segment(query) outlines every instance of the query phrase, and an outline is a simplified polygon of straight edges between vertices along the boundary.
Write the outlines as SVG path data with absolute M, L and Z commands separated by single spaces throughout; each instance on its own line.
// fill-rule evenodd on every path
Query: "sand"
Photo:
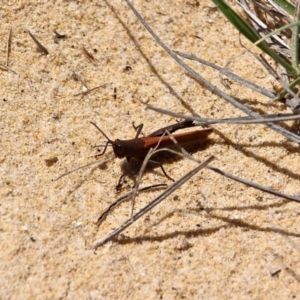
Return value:
M 105 138 L 89 122 L 95 122 L 112 139 L 132 139 L 135 134 L 132 124 L 144 123 L 143 134 L 147 134 L 159 128 L 177 122 L 174 118 L 146 110 L 141 101 L 179 113 L 196 114 L 208 118 L 238 117 L 245 115 L 196 82 L 153 40 L 123 1 L 103 1 L 9 1 L 1 5 L 2 25 L 0 29 L 0 63 L 5 64 L 8 33 L 12 29 L 9 66 L 14 72 L 0 68 L 1 107 L 0 193 L 1 299 L 245 299 L 292 299 L 299 295 L 300 268 L 299 251 L 299 204 L 258 191 L 204 169 L 149 213 L 125 230 L 121 236 L 94 251 L 93 246 L 130 217 L 131 201 L 124 203 L 110 214 L 100 227 L 94 225 L 100 213 L 119 196 L 129 191 L 132 182 L 128 181 L 119 194 L 115 189 L 118 179 L 126 168 L 126 161 L 115 158 L 101 167 L 91 166 L 54 181 L 60 175 L 79 166 L 95 161 L 97 150 L 94 146 L 104 144 Z M 133 1 L 136 7 L 158 35 L 171 49 L 195 55 L 224 67 L 272 91 L 274 80 L 256 60 L 241 47 L 238 34 L 209 0 L 193 1 Z M 202 161 L 214 154 L 212 165 L 232 174 L 291 195 L 300 194 L 298 146 L 263 125 L 212 125 L 214 131 L 205 147 L 193 152 L 193 157 Z M 259 113 L 287 112 L 287 109 L 232 81 L 227 81 L 227 87 L 223 85 L 219 73 L 198 63 L 185 60 L 194 69 L 211 82 Z M 197 165 L 186 159 L 166 159 L 164 169 L 177 180 Z M 157 167 L 143 175 L 142 186 L 160 183 L 172 184 Z M 135 213 L 163 191 L 157 190 L 139 194 L 135 204 Z M 30 36 L 28 29 L 50 53 L 45 55 L 39 51 Z M 67 37 L 56 38 L 54 30 Z M 83 46 L 93 57 L 84 55 Z M 113 153 L 110 148 L 104 157 Z M 87 89 L 95 90 L 79 95 Z M 244 46 L 250 44 L 242 38 Z

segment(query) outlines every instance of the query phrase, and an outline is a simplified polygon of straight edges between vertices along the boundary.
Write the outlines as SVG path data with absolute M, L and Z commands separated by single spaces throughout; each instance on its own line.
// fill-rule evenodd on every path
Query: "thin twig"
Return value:
M 249 81 L 229 71 L 225 68 L 220 67 L 212 63 L 198 57 L 192 54 L 188 54 L 177 51 L 174 51 L 177 55 L 190 60 L 197 61 L 202 64 L 210 67 L 217 70 L 223 74 L 237 82 L 242 84 L 246 86 L 252 90 L 256 91 L 265 96 L 271 99 L 275 98 L 276 94 L 273 93 L 264 88 Z
M 285 116 L 280 115 L 276 117 L 273 113 L 271 116 L 265 115 L 261 115 L 261 118 L 256 119 L 252 119 L 248 117 L 235 118 L 219 119 L 210 119 L 202 118 L 191 116 L 175 113 L 166 109 L 162 109 L 143 103 L 148 107 L 146 108 L 157 112 L 163 114 L 172 116 L 178 118 L 189 120 L 193 120 L 203 125 L 214 124 L 222 124 L 220 123 L 227 124 L 263 124 L 271 122 L 287 121 L 296 120 L 300 119 L 300 114 L 288 114 Z
M 73 71 L 72 76 L 75 81 L 80 81 L 84 87 L 88 90 L 88 86 L 87 85 L 79 75 Z
M 95 65 L 97 64 L 96 60 L 92 54 L 82 45 L 82 50 L 85 56 L 91 63 Z
M 104 221 L 108 214 L 110 212 L 119 205 L 128 199 L 132 197 L 133 193 L 133 190 L 131 190 L 131 191 L 122 196 L 118 198 L 103 211 L 97 220 L 96 225 L 98 226 Z M 138 193 L 145 191 L 147 191 L 156 189 L 167 188 L 167 184 L 157 184 L 155 185 L 154 185 L 143 187 L 139 189 L 138 188 Z
M 10 28 L 9 34 L 8 34 L 6 54 L 6 64 L 7 68 L 9 64 L 9 56 L 11 48 L 11 42 L 12 32 L 12 28 Z
M 0 62 L 0 67 L 6 68 L 5 69 L 10 71 L 14 73 L 15 74 L 17 74 L 15 71 L 1 63 Z
M 276 100 L 276 94 L 271 92 L 266 89 L 247 80 L 229 71 L 225 68 L 220 67 L 212 63 L 202 59 L 192 54 L 188 54 L 177 51 L 174 51 L 177 55 L 185 58 L 191 60 L 197 61 L 204 65 L 206 65 L 219 71 L 223 74 L 235 81 L 242 84 L 247 87 L 269 98 L 273 100 Z M 293 108 L 297 108 L 298 104 L 293 102 L 293 101 L 286 99 L 285 98 L 285 102 L 289 107 Z M 277 79 L 278 75 L 273 77 Z M 257 55 L 256 58 L 258 58 Z M 263 63 L 262 60 L 261 63 Z
M 76 94 L 74 94 L 74 96 L 85 95 L 101 87 L 105 85 L 106 83 L 103 84 L 98 86 L 84 91 L 80 92 Z
M 208 165 L 214 158 L 213 155 L 209 158 L 204 162 L 200 164 L 195 168 L 189 172 L 180 179 L 174 183 L 159 196 L 150 203 L 143 208 L 131 218 L 129 219 L 118 228 L 116 229 L 112 232 L 105 238 L 101 241 L 95 244 L 96 245 L 92 248 L 95 250 L 106 243 L 110 240 L 112 239 L 131 225 L 141 217 L 149 211 L 151 210 L 162 201 L 182 185 L 199 171 Z
M 257 26 L 255 26 L 258 33 L 263 37 L 266 36 L 261 32 L 266 32 L 270 33 L 271 31 L 266 24 L 261 21 L 254 13 L 252 13 L 244 0 L 237 1 L 237 3 L 241 5 L 246 13 L 247 13 L 251 20 L 253 25 L 257 24 Z M 281 47 L 283 46 L 288 49 L 289 49 L 289 47 L 281 38 L 274 34 L 272 37 Z M 268 43 L 270 43 L 273 41 L 269 40 Z
M 57 44 L 60 39 L 65 39 L 67 37 L 66 34 L 61 34 L 59 33 L 55 30 L 53 30 L 53 32 L 55 35 L 55 36 L 54 40 Z
M 137 180 L 132 192 L 131 203 L 132 201 L 131 216 L 132 217 L 133 217 L 133 213 L 135 201 L 138 191 L 140 183 L 141 183 L 142 176 L 144 173 L 146 167 L 152 155 L 154 155 L 159 143 L 158 143 L 155 148 L 150 148 L 143 162 L 139 172 Z
M 165 135 L 165 133 L 163 133 L 160 138 L 155 148 L 150 148 L 146 156 L 140 169 L 137 181 L 133 190 L 132 200 L 132 204 L 131 217 L 133 216 L 134 205 L 136 196 L 137 196 L 139 185 L 141 181 L 142 176 L 144 173 L 144 171 L 151 157 L 152 156 L 156 153 L 162 139 Z
M 55 30 L 53 30 L 53 31 L 57 38 L 61 39 L 66 37 L 66 34 L 61 34 L 59 33 Z
M 151 28 L 134 7 L 129 0 L 125 0 L 127 4 L 142 24 L 148 31 L 159 45 L 164 48 L 165 51 L 182 67 L 194 78 L 212 92 L 218 95 L 236 107 L 255 119 L 260 117 L 259 115 L 232 97 L 222 91 L 196 72 L 181 60 L 170 48 L 165 45 L 162 41 L 154 32 Z M 300 136 L 297 135 L 283 128 L 278 125 L 271 123 L 264 124 L 265 125 L 284 136 L 288 139 L 293 141 L 299 144 L 300 142 Z
M 233 180 L 254 188 L 273 195 L 291 200 L 299 203 L 300 201 L 300 197 L 291 195 L 288 195 L 274 190 L 255 183 L 230 174 L 220 170 L 220 169 L 211 166 L 207 166 L 207 168 L 215 172 Z
M 293 98 L 293 99 L 297 101 L 297 105 L 299 105 L 300 104 L 300 100 L 298 96 L 296 94 L 280 77 L 272 67 L 262 55 L 261 55 L 258 57 L 257 58 L 271 75 L 278 81 L 281 85 Z M 277 97 L 272 100 L 276 101 L 277 99 Z
M 300 197 L 298 196 L 288 195 L 258 184 L 254 182 L 250 181 L 223 171 L 210 165 L 208 165 L 205 167 L 223 176 L 248 186 L 270 194 L 290 200 L 297 202 L 300 202 Z M 180 145 L 172 135 L 168 133 L 170 137 L 176 146 L 180 149 L 182 153 L 179 153 L 170 149 L 161 149 L 156 151 L 156 153 L 160 152 L 161 151 L 168 151 L 175 154 L 199 163 L 199 161 L 194 158 L 186 152 L 184 148 Z
M 35 43 L 38 47 L 38 49 L 46 55 L 50 54 L 49 53 L 48 51 L 37 39 L 29 30 L 27 30 L 30 36 Z

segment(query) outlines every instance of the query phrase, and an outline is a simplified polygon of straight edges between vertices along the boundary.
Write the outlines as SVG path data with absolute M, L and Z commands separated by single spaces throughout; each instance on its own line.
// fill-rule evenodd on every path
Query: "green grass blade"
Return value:
M 273 0 L 274 4 L 275 3 L 289 14 L 292 15 L 296 14 L 295 13 L 295 9 L 293 5 L 292 5 L 288 2 L 284 0 Z
M 288 94 L 288 93 L 285 89 L 281 91 L 274 100 L 275 101 L 279 101 L 283 98 Z M 288 87 L 290 88 L 288 89 L 293 89 L 294 87 L 300 83 L 300 77 L 296 78 L 293 82 L 290 83 Z
M 292 66 L 295 68 L 298 68 L 299 58 L 299 25 L 295 25 L 292 29 L 291 49 L 292 62 Z M 295 17 L 295 21 L 299 21 L 300 19 L 300 5 L 298 2 L 296 6 Z
M 233 10 L 222 0 L 212 0 L 212 1 L 238 31 L 242 33 L 245 37 L 253 43 L 255 43 L 261 39 L 258 33 L 242 18 Z M 261 50 L 267 54 L 278 63 L 284 67 L 288 72 L 294 75 L 297 75 L 297 69 L 294 68 L 274 51 L 268 46 L 266 42 L 263 41 L 256 45 L 261 49 Z

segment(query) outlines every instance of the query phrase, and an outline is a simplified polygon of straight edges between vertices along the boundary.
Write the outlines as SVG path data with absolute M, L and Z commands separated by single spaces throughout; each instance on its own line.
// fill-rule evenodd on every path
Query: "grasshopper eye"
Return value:
M 113 148 L 115 155 L 119 158 L 124 158 L 126 155 L 126 148 L 123 144 L 122 146 L 121 140 L 119 140 L 117 139 L 113 144 Z

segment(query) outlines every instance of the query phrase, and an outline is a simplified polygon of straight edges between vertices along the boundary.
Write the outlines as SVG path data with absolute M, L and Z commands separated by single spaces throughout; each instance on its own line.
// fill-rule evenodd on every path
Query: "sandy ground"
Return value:
M 131 203 L 125 203 L 111 213 L 99 228 L 94 224 L 100 213 L 119 196 L 129 191 L 130 181 L 119 194 L 114 188 L 126 164 L 117 158 L 100 167 L 89 167 L 54 181 L 59 175 L 95 160 L 96 145 L 103 144 L 105 139 L 89 122 L 96 122 L 111 139 L 135 137 L 131 122 L 144 123 L 143 133 L 147 134 L 176 120 L 147 110 L 139 101 L 178 112 L 216 118 L 235 117 L 243 114 L 193 80 L 155 43 L 123 1 L 67 1 L 18 1 L 1 3 L 0 52 L 2 65 L 6 60 L 6 44 L 10 27 L 12 32 L 9 66 L 15 72 L 0 70 L 1 112 L 0 177 L 1 181 L 0 258 L 0 299 L 249 299 L 293 299 L 299 297 L 300 285 L 299 224 L 300 205 L 247 187 L 204 169 L 152 211 L 124 231 L 123 235 L 94 251 L 91 247 L 130 217 Z M 228 69 L 272 91 L 274 81 L 250 54 L 242 54 L 238 33 L 225 20 L 210 1 L 134 1 L 135 6 L 155 31 L 171 49 L 193 54 L 224 67 L 230 61 Z M 195 158 L 203 160 L 213 155 L 217 158 L 212 165 L 230 173 L 289 194 L 299 194 L 299 147 L 262 125 L 216 125 L 206 148 L 192 153 Z M 260 113 L 281 112 L 284 108 L 233 82 L 228 82 L 230 89 L 223 86 L 218 73 L 197 63 L 187 62 L 198 72 L 213 83 Z M 194 167 L 195 163 L 185 159 L 166 160 L 165 170 L 177 180 Z M 157 169 L 146 171 L 141 185 L 172 183 Z M 162 192 L 152 191 L 138 195 L 135 206 L 135 213 Z M 27 30 L 34 34 L 50 54 L 44 55 L 38 51 Z M 100 87 L 84 95 L 75 95 L 85 90 L 82 82 L 73 77 L 75 72 L 89 88 Z M 82 45 L 92 54 L 95 61 L 89 60 L 83 53 Z M 56 40 L 53 29 L 67 37 Z M 52 166 L 44 160 L 58 158 Z

